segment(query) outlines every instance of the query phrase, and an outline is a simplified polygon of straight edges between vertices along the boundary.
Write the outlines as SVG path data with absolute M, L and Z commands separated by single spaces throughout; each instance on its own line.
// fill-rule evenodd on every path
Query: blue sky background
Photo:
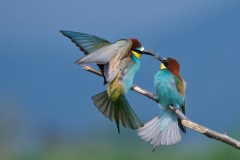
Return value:
M 208 1 L 204 0 L 192 1 L 188 0 L 178 1 L 173 0 L 169 1 L 127 1 L 93 0 L 85 1 L 79 0 L 67 1 L 63 0 L 35 1 L 21 1 L 0 1 L 0 137 L 2 141 L 0 145 L 18 150 L 19 149 L 39 148 L 43 143 L 47 143 L 49 137 L 53 136 L 72 145 L 71 139 L 77 140 L 96 139 L 106 136 L 111 133 L 112 137 L 119 138 L 134 137 L 135 146 L 136 150 L 139 145 L 146 145 L 150 152 L 151 146 L 137 137 L 136 132 L 121 127 L 121 133 L 119 137 L 115 124 L 104 117 L 94 106 L 90 97 L 106 89 L 102 84 L 102 78 L 87 72 L 73 62 L 84 55 L 68 38 L 60 34 L 60 30 L 78 31 L 96 35 L 114 42 L 119 39 L 133 37 L 138 38 L 145 48 L 149 48 L 154 52 L 163 57 L 172 57 L 177 59 L 181 65 L 181 74 L 187 83 L 186 99 L 187 103 L 186 114 L 192 120 L 219 132 L 227 134 L 240 140 L 240 109 L 239 105 L 240 75 L 239 67 L 240 51 L 240 1 L 236 0 L 225 1 L 221 0 L 214 0 Z M 141 56 L 141 67 L 134 80 L 135 84 L 154 93 L 153 78 L 159 68 L 159 62 L 148 56 Z M 156 103 L 141 95 L 130 91 L 127 95 L 128 100 L 142 121 L 146 122 L 160 111 Z M 233 149 L 223 144 L 209 139 L 191 130 L 187 130 L 187 135 L 183 135 L 183 141 L 176 145 L 180 149 L 190 145 L 196 146 L 221 145 L 229 149 Z M 113 145 L 118 146 L 119 140 Z

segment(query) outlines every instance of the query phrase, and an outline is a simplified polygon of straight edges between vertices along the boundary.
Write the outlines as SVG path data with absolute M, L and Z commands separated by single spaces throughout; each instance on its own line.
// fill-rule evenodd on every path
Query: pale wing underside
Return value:
M 119 40 L 117 42 L 102 48 L 76 61 L 77 64 L 85 64 L 94 62 L 100 64 L 104 64 L 104 74 L 108 82 L 113 80 L 117 75 L 120 69 L 120 64 L 122 59 L 131 55 L 131 49 L 132 43 L 128 40 Z
M 100 64 L 105 64 L 109 62 L 114 56 L 117 57 L 123 57 L 125 53 L 127 55 L 131 47 L 132 43 L 128 40 L 119 40 L 117 42 L 99 49 L 95 51 L 88 55 L 87 55 L 80 59 L 75 62 L 78 64 L 85 64 L 94 62 Z M 119 53 L 119 56 L 115 56 L 116 54 L 118 55 Z
M 107 81 L 111 82 L 118 74 L 121 69 L 124 69 L 122 68 L 121 67 L 121 63 L 123 63 L 123 61 L 121 61 L 127 57 L 130 57 L 131 53 L 131 48 L 132 44 L 129 40 L 128 42 L 128 45 L 119 49 L 117 54 L 114 55 L 110 62 L 106 65 L 104 65 L 104 72 L 106 76 Z

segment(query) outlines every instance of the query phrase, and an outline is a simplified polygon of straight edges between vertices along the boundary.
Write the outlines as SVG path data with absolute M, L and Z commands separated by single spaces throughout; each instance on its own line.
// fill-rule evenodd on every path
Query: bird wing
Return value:
M 181 94 L 182 95 L 184 96 L 185 94 L 186 85 L 185 81 L 181 78 L 176 76 L 174 76 L 175 78 L 175 82 L 178 90 Z
M 175 81 L 177 89 L 179 92 L 184 98 L 184 105 L 182 107 L 182 111 L 185 115 L 185 97 L 186 83 L 182 78 L 175 76 L 173 77 L 175 77 Z
M 94 62 L 98 64 L 104 64 L 104 75 L 106 78 L 106 80 L 111 82 L 117 75 L 119 73 L 121 61 L 123 58 L 128 57 L 131 55 L 131 51 L 132 44 L 133 43 L 128 40 L 123 40 L 120 40 L 110 45 L 104 47 L 98 50 L 97 50 L 90 54 L 85 56 L 82 58 L 76 61 L 77 64 L 83 64 L 90 63 Z
M 69 38 L 76 46 L 80 48 L 80 50 L 84 52 L 85 56 L 86 55 L 95 51 L 101 48 L 111 44 L 109 41 L 99 37 L 89 34 L 78 32 L 69 31 L 61 30 L 60 32 L 65 36 Z
M 186 107 L 185 104 L 186 104 L 185 97 L 186 83 L 181 77 L 173 76 L 175 77 L 175 81 L 177 89 L 182 96 L 183 96 L 184 100 L 184 103 L 181 107 L 180 105 L 182 113 L 185 114 Z M 186 133 L 186 127 L 183 126 L 180 119 L 178 117 L 177 121 L 178 119 L 178 124 L 181 130 L 185 133 Z

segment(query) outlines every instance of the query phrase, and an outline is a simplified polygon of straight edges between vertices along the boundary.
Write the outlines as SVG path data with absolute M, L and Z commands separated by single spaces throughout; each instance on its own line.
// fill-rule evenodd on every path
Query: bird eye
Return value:
M 167 60 L 163 60 L 162 62 L 166 68 L 167 66 L 168 68 L 168 64 Z
M 137 49 L 132 49 L 132 51 L 139 53 L 141 53 L 141 51 Z

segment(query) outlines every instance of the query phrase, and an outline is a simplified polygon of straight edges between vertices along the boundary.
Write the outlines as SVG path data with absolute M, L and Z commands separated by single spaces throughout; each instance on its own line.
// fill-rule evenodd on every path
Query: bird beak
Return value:
M 145 50 L 140 51 L 140 50 L 133 49 L 133 51 L 139 53 L 140 54 L 144 54 L 152 56 L 157 59 L 161 62 L 163 61 L 163 58 L 160 57 L 156 55 L 149 51 Z
M 145 50 L 141 51 L 140 55 L 141 54 L 144 54 L 152 56 L 157 59 L 161 62 L 163 61 L 163 58 L 160 57 L 156 55 L 151 52 Z

